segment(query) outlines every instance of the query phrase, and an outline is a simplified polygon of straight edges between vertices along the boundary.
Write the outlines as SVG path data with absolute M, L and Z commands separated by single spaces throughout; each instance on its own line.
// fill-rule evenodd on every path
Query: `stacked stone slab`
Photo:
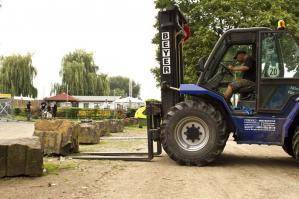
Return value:
M 95 144 L 99 143 L 100 139 L 100 135 L 99 137 L 96 127 L 98 127 L 93 123 L 81 123 L 78 128 L 79 142 L 81 144 Z
M 123 120 L 119 119 L 113 119 L 109 120 L 109 126 L 108 124 L 109 132 L 113 133 L 122 132 L 123 132 L 124 128 L 124 124 Z
M 34 135 L 40 137 L 41 144 L 44 154 L 49 155 L 67 155 L 72 153 L 76 153 L 79 151 L 78 130 L 78 124 L 68 120 L 40 120 L 35 123 L 35 128 Z
M 93 123 L 95 126 L 97 134 L 100 137 L 109 135 L 110 131 L 109 133 L 109 126 L 108 128 L 109 122 L 109 120 L 100 120 L 102 121 L 97 121 Z
M 0 140 L 0 177 L 26 176 L 30 176 L 34 177 L 37 176 L 41 176 L 43 171 L 43 154 L 41 149 L 41 145 L 38 137 L 33 137 L 29 138 L 7 139 Z
M 126 126 L 137 125 L 138 123 L 138 119 L 134 118 L 126 118 L 122 121 L 124 121 L 124 126 Z
M 123 132 L 124 128 L 124 122 L 123 120 L 115 119 L 106 119 L 108 120 L 104 120 L 93 122 L 94 126 L 95 124 L 96 131 L 99 137 L 110 135 L 108 134 L 111 133 Z

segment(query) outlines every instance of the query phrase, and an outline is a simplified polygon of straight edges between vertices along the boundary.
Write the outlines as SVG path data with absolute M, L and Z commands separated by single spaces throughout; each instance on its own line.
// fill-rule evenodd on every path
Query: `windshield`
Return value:
M 281 49 L 282 54 L 282 58 L 283 62 L 285 75 L 283 76 L 286 78 L 299 78 L 299 49 L 298 45 L 294 39 L 288 34 L 282 34 L 280 35 L 279 36 L 279 42 Z
M 281 33 L 264 33 L 262 40 L 262 54 L 261 58 L 262 74 L 262 78 L 299 78 L 299 49 L 298 45 L 294 39 L 288 34 L 283 32 Z

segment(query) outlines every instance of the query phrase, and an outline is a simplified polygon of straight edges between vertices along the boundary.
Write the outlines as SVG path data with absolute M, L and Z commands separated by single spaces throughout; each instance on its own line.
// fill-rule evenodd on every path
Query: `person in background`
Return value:
M 40 106 L 41 118 L 44 119 L 46 118 L 46 113 L 45 115 L 46 111 L 46 107 L 47 105 L 45 101 L 43 101 Z
M 46 102 L 44 101 L 42 102 L 40 107 L 41 111 L 44 111 L 46 108 Z
M 30 121 L 31 119 L 31 102 L 30 101 L 26 104 L 27 116 L 27 121 Z
M 52 117 L 52 105 L 49 101 L 47 104 L 47 110 L 46 117 L 47 119 L 51 119 Z
M 55 118 L 56 118 L 57 109 L 57 105 L 55 101 L 54 104 L 52 108 L 52 117 Z
M 47 104 L 47 112 L 51 113 L 52 111 L 51 103 L 49 101 Z

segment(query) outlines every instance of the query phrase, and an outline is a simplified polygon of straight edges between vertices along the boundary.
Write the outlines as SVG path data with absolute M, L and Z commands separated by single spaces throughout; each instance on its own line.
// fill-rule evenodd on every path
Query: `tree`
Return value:
M 32 64 L 32 55 L 28 54 L 24 56 L 20 55 L 13 55 L 5 57 L 1 57 L 0 78 L 0 92 L 13 94 L 11 95 L 16 96 L 21 96 L 37 97 L 37 89 L 33 85 L 33 79 L 38 74 L 36 70 Z
M 121 96 L 128 96 L 129 94 L 129 85 L 130 79 L 126 77 L 118 76 L 114 76 L 116 77 L 111 77 L 109 78 L 110 88 L 110 95 Z M 132 81 L 132 97 L 138 97 L 140 93 L 140 84 L 139 84 L 134 81 Z
M 183 53 L 185 60 L 185 82 L 194 83 L 197 79 L 195 67 L 200 57 L 208 56 L 219 38 L 218 29 L 222 29 L 225 31 L 232 28 L 256 27 L 259 26 L 268 27 L 276 29 L 278 19 L 284 19 L 287 24 L 287 28 L 290 33 L 298 39 L 299 37 L 299 21 L 298 0 L 248 0 L 246 1 L 232 0 L 162 0 L 156 0 L 155 3 L 157 9 L 161 9 L 177 4 L 188 20 L 191 29 L 192 35 L 188 42 L 185 44 Z M 159 76 L 160 78 L 159 69 L 154 67 L 151 71 L 156 77 L 158 84 L 160 83 Z M 153 40 L 153 44 L 159 44 L 160 39 L 157 34 Z M 154 26 L 158 28 L 158 23 Z
M 52 88 L 52 93 L 59 93 L 68 89 L 69 93 L 73 95 L 88 95 L 92 96 L 101 95 L 109 95 L 109 82 L 106 74 L 97 74 L 99 67 L 95 65 L 93 57 L 93 53 L 89 53 L 82 50 L 76 50 L 73 52 L 71 52 L 63 57 L 62 63 L 62 67 L 60 73 L 61 78 L 62 77 L 62 84 L 55 83 Z

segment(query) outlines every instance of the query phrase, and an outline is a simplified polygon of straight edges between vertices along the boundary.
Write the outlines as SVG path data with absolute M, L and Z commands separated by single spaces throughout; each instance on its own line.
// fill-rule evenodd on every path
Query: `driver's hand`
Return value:
M 233 65 L 229 65 L 228 67 L 232 72 L 234 67 Z

